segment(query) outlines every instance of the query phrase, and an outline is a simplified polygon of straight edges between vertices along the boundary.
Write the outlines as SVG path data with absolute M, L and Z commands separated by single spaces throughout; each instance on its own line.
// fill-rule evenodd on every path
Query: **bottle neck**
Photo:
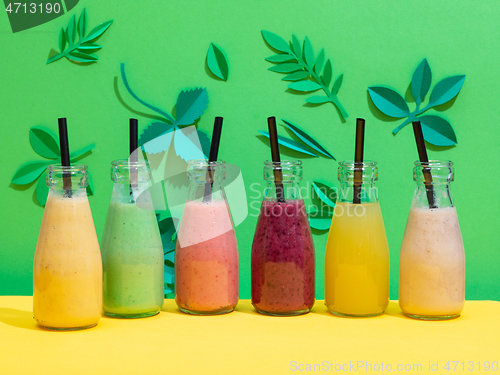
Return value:
M 450 189 L 450 185 L 454 180 L 454 172 L 453 163 L 449 161 L 432 160 L 428 162 L 415 162 L 413 177 L 416 183 L 416 187 L 412 204 L 412 208 L 437 208 L 454 207 L 454 205 Z
M 284 160 L 280 162 L 265 161 L 264 170 L 264 178 L 266 182 L 266 188 L 264 192 L 264 199 L 269 200 L 276 200 L 281 201 L 301 199 L 299 184 L 302 179 L 302 161 L 290 161 Z
M 340 183 L 340 189 L 337 198 L 337 202 L 360 204 L 373 203 L 378 202 L 378 191 L 375 184 L 378 179 L 378 169 L 375 161 L 368 161 L 361 163 L 356 163 L 352 161 L 344 161 L 339 162 L 338 175 L 338 179 Z
M 58 165 L 51 165 L 47 167 L 46 182 L 52 196 L 59 195 L 67 197 L 78 196 L 86 196 L 86 188 L 88 185 L 88 181 L 87 166 L 85 165 L 64 166 Z
M 190 201 L 199 201 L 207 203 L 217 201 L 225 201 L 226 199 L 224 188 L 224 180 L 226 176 L 226 167 L 224 161 L 209 162 L 205 160 L 192 160 L 188 162 L 188 172 L 189 188 L 187 200 Z
M 143 208 L 152 209 L 152 202 L 149 190 L 150 186 L 150 174 L 149 165 L 146 160 L 130 161 L 127 159 L 119 159 L 121 160 L 116 160 L 111 163 L 111 178 L 114 183 L 111 201 L 129 204 L 130 203 L 135 203 Z

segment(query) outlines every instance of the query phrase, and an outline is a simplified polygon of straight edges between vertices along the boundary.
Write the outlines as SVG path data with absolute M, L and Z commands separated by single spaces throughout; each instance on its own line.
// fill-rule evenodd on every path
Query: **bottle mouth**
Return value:
M 193 169 L 205 169 L 210 167 L 221 166 L 225 165 L 225 160 L 209 161 L 206 159 L 193 159 L 188 161 L 188 170 Z
M 376 161 L 366 160 L 362 162 L 356 162 L 353 160 L 347 160 L 343 161 L 338 161 L 339 167 L 355 168 L 364 167 L 376 167 L 377 163 Z
M 131 161 L 128 159 L 118 159 L 111 162 L 112 166 L 113 167 L 117 167 L 127 169 L 135 169 L 143 167 L 149 167 L 149 163 L 148 161 L 143 159 L 136 161 Z
M 299 160 L 283 160 L 279 162 L 275 162 L 271 160 L 266 160 L 264 163 L 266 167 L 283 167 L 281 168 L 292 167 L 301 166 L 303 161 Z
M 455 164 L 452 161 L 448 160 L 430 160 L 427 162 L 422 162 L 417 160 L 417 161 L 413 162 L 416 167 L 427 167 L 431 168 L 446 167 L 451 167 Z
M 53 165 L 49 165 L 47 169 L 51 172 L 61 172 L 72 173 L 83 172 L 87 170 L 88 166 L 83 164 L 79 165 L 75 165 L 65 166 L 59 164 L 55 164 Z

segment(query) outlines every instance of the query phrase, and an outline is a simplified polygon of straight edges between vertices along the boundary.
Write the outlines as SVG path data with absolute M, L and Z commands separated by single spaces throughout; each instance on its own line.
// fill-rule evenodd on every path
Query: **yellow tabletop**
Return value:
M 88 330 L 72 332 L 55 332 L 39 329 L 32 317 L 32 297 L 4 296 L 0 298 L 0 374 L 191 374 L 267 374 L 324 372 L 339 373 L 355 372 L 454 373 L 485 373 L 500 373 L 500 302 L 488 301 L 467 301 L 461 317 L 450 321 L 429 322 L 414 320 L 403 316 L 396 302 L 391 302 L 385 315 L 372 318 L 342 318 L 331 315 L 321 301 L 317 301 L 312 313 L 297 317 L 268 317 L 256 313 L 248 300 L 240 301 L 235 312 L 220 316 L 192 316 L 181 313 L 172 300 L 166 300 L 162 312 L 155 317 L 133 320 L 123 320 L 103 317 L 97 327 Z

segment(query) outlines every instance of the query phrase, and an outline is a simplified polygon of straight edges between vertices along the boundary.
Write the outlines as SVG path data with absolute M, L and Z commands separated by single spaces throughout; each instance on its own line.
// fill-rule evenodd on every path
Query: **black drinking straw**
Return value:
M 64 167 L 70 167 L 69 144 L 68 140 L 67 123 L 67 118 L 58 118 L 59 134 L 60 147 L 61 159 L 61 165 Z M 70 196 L 71 192 L 71 173 L 63 173 L 63 188 Z
M 355 151 L 354 173 L 353 194 L 353 204 L 361 204 L 361 197 L 362 175 L 364 142 L 365 124 L 365 120 L 357 117 L 356 128 Z
M 420 162 L 428 165 L 429 160 L 427 154 L 420 121 L 413 121 L 413 128 L 417 146 Z M 432 183 L 432 176 L 430 172 L 430 168 L 423 167 L 423 172 L 424 178 L 424 182 L 426 189 L 426 193 L 429 205 L 429 208 L 436 208 L 433 188 Z
M 272 158 L 273 163 L 280 163 L 280 157 L 276 123 L 275 117 L 268 117 L 268 126 L 270 139 L 270 143 Z M 284 192 L 282 182 L 283 178 L 282 175 L 281 166 L 273 166 L 275 179 L 277 202 L 284 202 Z
M 215 117 L 213 132 L 212 136 L 210 152 L 209 157 L 209 163 L 217 161 L 218 157 L 218 153 L 220 142 L 221 134 L 223 119 L 222 117 Z M 209 182 L 205 183 L 205 188 L 203 201 L 206 202 L 210 201 L 213 187 L 213 176 L 212 174 L 213 170 L 209 165 L 208 172 L 208 180 Z
M 138 161 L 138 120 L 131 118 L 129 121 L 129 133 L 130 155 L 130 163 L 136 164 Z M 132 196 L 133 192 L 132 189 L 137 186 L 137 171 L 130 173 L 130 193 Z M 134 165 L 131 169 L 133 171 L 138 166 Z

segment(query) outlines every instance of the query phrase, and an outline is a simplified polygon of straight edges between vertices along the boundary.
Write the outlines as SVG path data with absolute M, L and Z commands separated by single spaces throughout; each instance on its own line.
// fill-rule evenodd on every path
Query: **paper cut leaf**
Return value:
M 302 53 L 301 44 L 297 37 L 294 35 L 292 35 L 292 42 L 293 52 L 294 52 L 296 56 L 302 56 Z
M 268 70 L 280 73 L 290 73 L 302 69 L 301 65 L 297 63 L 284 63 L 282 64 L 276 65 L 269 68 Z
M 95 148 L 95 144 L 91 144 L 77 151 L 70 153 L 70 157 L 71 161 L 72 161 L 79 158 L 88 152 Z
M 294 57 L 288 54 L 277 54 L 266 58 L 265 60 L 271 62 L 278 63 L 290 61 L 295 59 Z
M 266 42 L 273 48 L 280 51 L 289 53 L 290 52 L 291 52 L 290 48 L 287 42 L 279 36 L 271 32 L 264 30 L 262 30 L 262 34 Z
M 421 104 L 428 92 L 431 84 L 432 78 L 431 70 L 429 65 L 427 59 L 424 59 L 419 65 L 415 71 L 412 78 L 411 85 L 411 89 L 413 97 L 418 107 Z
M 343 82 L 343 74 L 341 74 L 336 80 L 333 85 L 332 88 L 332 93 L 337 94 Z
M 332 65 L 330 60 L 328 59 L 325 65 L 322 78 L 324 85 L 328 87 L 331 81 L 332 77 Z
M 458 75 L 456 76 L 448 77 L 439 82 L 434 88 L 430 97 L 429 106 L 437 106 L 445 103 L 449 101 L 454 98 L 458 94 L 461 89 L 465 79 L 465 75 Z
M 45 206 L 49 191 L 49 187 L 48 187 L 46 182 L 46 178 L 42 175 L 38 180 L 36 185 L 35 194 L 37 201 L 41 207 Z
M 94 187 L 93 180 L 89 172 L 88 177 L 88 184 L 86 189 L 87 195 L 93 195 L 94 193 Z
M 312 182 L 312 183 L 314 191 L 321 201 L 327 205 L 333 208 L 335 205 L 337 197 L 337 194 L 333 188 L 325 184 L 315 181 Z
M 200 148 L 195 144 L 196 140 L 191 139 L 190 135 L 196 136 L 197 134 L 195 131 L 190 134 L 185 134 L 183 129 L 176 129 L 174 136 L 174 145 L 176 154 L 184 160 L 187 161 L 194 159 L 204 159 L 205 156 Z
M 327 230 L 330 228 L 333 214 L 327 211 L 323 211 L 311 210 L 308 214 L 310 227 L 319 230 Z
M 163 133 L 142 144 L 144 146 L 144 150 L 149 154 L 157 154 L 167 150 L 170 147 L 174 131 L 180 129 L 176 126 L 172 126 Z M 159 123 L 153 123 L 154 125 Z M 154 131 L 154 129 L 151 130 Z
M 204 112 L 208 105 L 208 94 L 205 88 L 197 88 L 190 90 L 184 90 L 179 94 L 176 105 L 177 115 L 174 124 L 178 126 L 185 125 L 192 125 Z
M 227 81 L 228 77 L 228 66 L 227 59 L 225 55 L 220 48 L 213 43 L 211 43 L 208 50 L 207 57 L 207 64 L 211 72 L 216 76 L 222 80 Z
M 309 150 L 305 147 L 300 144 L 299 143 L 285 137 L 278 135 L 278 143 L 283 146 L 293 150 L 296 151 L 317 157 L 319 156 Z M 258 131 L 258 132 L 268 138 L 269 138 L 269 133 L 264 131 Z
M 205 158 L 208 158 L 210 150 L 211 145 L 211 141 L 209 137 L 206 133 L 201 130 L 197 129 L 198 136 L 200 144 L 201 148 L 202 146 L 202 151 L 205 156 Z
M 281 79 L 287 81 L 295 81 L 302 80 L 309 77 L 310 75 L 310 73 L 306 71 L 302 70 L 290 74 Z
M 87 18 L 85 7 L 81 13 L 77 26 L 75 14 L 72 17 L 66 30 L 62 29 L 59 35 L 59 43 L 60 53 L 49 58 L 46 63 L 47 65 L 64 57 L 79 63 L 89 63 L 97 61 L 97 57 L 90 54 L 90 50 L 96 50 L 101 48 L 101 46 L 94 48 L 88 48 L 88 45 L 93 41 L 99 38 L 110 26 L 113 22 L 112 20 L 103 23 L 97 26 L 85 37 Z M 77 34 L 80 36 L 77 42 Z M 83 50 L 87 55 L 82 54 Z M 66 43 L 68 44 L 67 49 L 66 49 Z
M 294 82 L 288 85 L 288 88 L 298 91 L 305 92 L 310 92 L 315 91 L 321 89 L 321 87 L 318 83 L 308 80 L 303 80 L 305 81 L 300 81 Z
M 158 137 L 164 133 L 169 129 L 173 128 L 173 125 L 162 122 L 154 122 L 150 124 L 150 125 L 146 127 L 139 137 L 139 138 L 138 142 L 141 146 L 150 141 Z
M 428 115 L 424 116 L 421 116 L 417 119 L 421 122 L 423 135 L 425 140 L 430 143 L 437 146 L 452 146 L 457 144 L 457 139 L 454 131 L 449 122 L 442 118 L 438 116 L 432 115 Z
M 314 67 L 314 64 L 315 62 L 313 49 L 310 41 L 307 36 L 306 38 L 305 36 L 304 45 L 304 57 L 306 62 L 310 67 Z
M 90 50 L 94 51 L 98 50 L 102 48 L 102 46 L 97 44 L 91 43 L 83 43 L 85 44 L 81 44 L 77 49 L 79 51 L 85 51 Z
M 52 135 L 47 132 L 43 129 L 39 127 L 31 127 L 29 135 L 30 143 L 35 152 L 41 156 L 45 158 L 52 159 L 57 159 L 60 155 L 59 145 Z
M 291 131 L 303 142 L 308 146 L 327 157 L 336 160 L 334 156 L 330 154 L 327 150 L 311 137 L 304 131 L 295 125 L 286 120 L 282 119 L 282 120 Z
M 330 99 L 326 96 L 313 96 L 305 99 L 306 102 L 314 104 L 322 104 L 330 102 Z
M 325 53 L 323 48 L 318 55 L 317 59 L 314 66 L 314 71 L 318 74 L 320 74 L 323 67 L 325 57 Z
M 391 89 L 384 87 L 369 87 L 368 90 L 371 98 L 376 107 L 382 112 L 388 116 L 396 118 L 400 118 L 409 116 L 410 112 L 407 104 L 401 95 Z
M 28 184 L 36 180 L 42 173 L 51 162 L 47 161 L 43 162 L 30 162 L 25 164 L 18 169 L 14 175 L 11 181 L 13 184 L 22 185 Z

